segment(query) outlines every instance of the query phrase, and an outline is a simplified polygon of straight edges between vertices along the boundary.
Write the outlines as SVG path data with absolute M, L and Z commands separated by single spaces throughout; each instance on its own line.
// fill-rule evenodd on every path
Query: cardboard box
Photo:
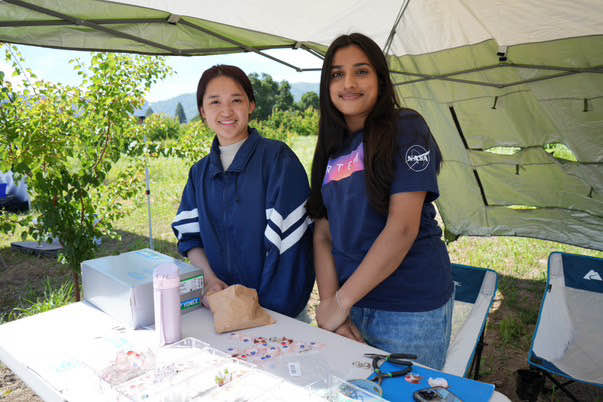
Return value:
M 82 262 L 82 284 L 84 295 L 84 299 L 113 317 L 129 328 L 136 329 L 154 324 L 153 275 L 154 268 L 162 263 L 173 262 L 179 267 L 181 280 L 180 288 L 181 308 L 183 313 L 193 310 L 201 306 L 201 299 L 203 292 L 203 275 L 200 269 L 184 262 L 150 249 L 143 249 L 114 256 L 110 256 L 89 260 Z

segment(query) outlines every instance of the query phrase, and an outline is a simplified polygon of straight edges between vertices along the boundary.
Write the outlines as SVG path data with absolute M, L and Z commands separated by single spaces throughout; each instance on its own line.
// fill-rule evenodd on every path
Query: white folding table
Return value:
M 76 377 L 72 380 L 68 377 L 73 370 L 67 357 L 77 351 L 77 346 L 86 340 L 124 330 L 119 323 L 103 312 L 86 302 L 78 302 L 47 312 L 6 323 L 0 326 L 0 360 L 46 401 L 64 401 L 69 393 L 64 389 L 78 386 Z M 270 311 L 276 323 L 272 325 L 238 331 L 250 337 L 280 338 L 285 337 L 305 342 L 314 342 L 320 344 L 320 350 L 305 354 L 295 354 L 277 359 L 260 367 L 299 385 L 305 385 L 328 372 L 343 379 L 366 378 L 373 372 L 371 368 L 362 366 L 359 362 L 369 362 L 363 353 L 385 353 L 381 350 L 351 340 L 280 314 Z M 205 308 L 183 314 L 183 336 L 197 338 L 217 349 L 226 352 L 233 347 L 233 336 L 229 334 L 217 334 L 214 330 L 211 313 Z M 289 377 L 286 366 L 291 362 L 300 363 L 301 376 Z M 154 339 L 154 330 L 132 331 L 143 338 Z M 505 396 L 495 391 L 490 401 L 509 401 Z M 93 395 L 88 394 L 85 400 L 92 400 Z M 80 399 L 69 397 L 70 401 Z

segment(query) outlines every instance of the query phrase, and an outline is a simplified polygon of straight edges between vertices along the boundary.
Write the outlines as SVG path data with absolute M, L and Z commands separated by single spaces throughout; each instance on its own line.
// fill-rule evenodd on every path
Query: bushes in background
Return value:
M 146 146 L 146 152 L 151 156 L 160 154 L 166 156 L 174 156 L 194 162 L 206 155 L 209 151 L 215 134 L 200 120 L 195 120 L 187 124 L 180 124 L 177 119 L 161 114 L 153 114 L 147 118 L 140 128 L 148 141 L 146 144 L 137 144 L 138 147 Z M 305 136 L 317 134 L 319 114 L 316 109 L 310 107 L 303 111 L 283 111 L 276 109 L 268 120 L 251 120 L 250 126 L 256 128 L 264 137 L 279 140 L 291 145 L 290 141 L 292 135 L 300 135 Z

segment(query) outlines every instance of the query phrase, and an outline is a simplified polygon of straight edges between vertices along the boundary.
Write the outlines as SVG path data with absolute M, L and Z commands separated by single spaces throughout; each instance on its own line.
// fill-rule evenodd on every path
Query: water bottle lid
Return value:
M 158 289 L 167 289 L 181 286 L 180 285 L 180 276 L 178 267 L 173 263 L 165 263 L 158 266 L 154 269 L 153 276 L 153 286 Z

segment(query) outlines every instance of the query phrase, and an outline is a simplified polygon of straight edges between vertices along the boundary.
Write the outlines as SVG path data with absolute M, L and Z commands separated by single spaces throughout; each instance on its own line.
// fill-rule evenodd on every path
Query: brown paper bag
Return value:
M 255 289 L 251 289 L 241 285 L 232 285 L 225 289 L 207 296 L 207 300 L 210 308 L 213 314 L 215 330 L 219 333 L 256 327 L 275 323 L 270 314 L 259 305 L 257 293 Z

